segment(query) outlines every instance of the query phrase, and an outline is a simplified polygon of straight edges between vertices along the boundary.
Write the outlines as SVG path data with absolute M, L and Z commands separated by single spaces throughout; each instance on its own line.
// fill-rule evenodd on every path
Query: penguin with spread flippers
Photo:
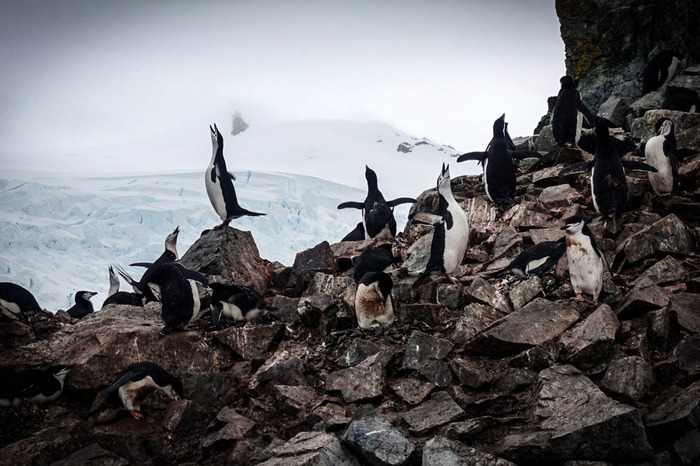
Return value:
M 231 285 L 220 283 L 211 283 L 209 286 L 212 291 L 211 301 L 212 315 L 212 321 L 213 325 L 219 327 L 221 316 L 240 322 L 250 321 L 267 315 L 268 311 L 268 307 L 263 298 L 254 290 L 248 287 L 240 285 Z
M 123 407 L 128 410 L 132 417 L 137 420 L 142 420 L 141 405 L 146 396 L 156 390 L 160 390 L 173 400 L 179 400 L 184 398 L 184 393 L 181 381 L 153 362 L 141 362 L 130 365 L 121 372 L 116 382 L 109 387 L 103 392 L 105 396 L 100 405 L 88 414 L 93 415 L 107 408 L 118 408 Z
M 393 282 L 390 276 L 383 272 L 368 272 L 359 280 L 355 296 L 355 312 L 359 328 L 368 328 L 376 326 L 390 326 L 395 320 L 393 300 L 391 294 L 393 286 Z
M 38 369 L 15 371 L 8 369 L 0 370 L 0 407 L 17 406 L 24 400 L 39 404 L 54 401 L 60 396 L 63 390 L 65 379 L 73 366 L 69 365 L 57 365 L 44 370 Z
M 31 292 L 22 286 L 9 282 L 0 282 L 0 305 L 4 307 L 14 314 L 22 314 L 44 312 Z
M 566 231 L 566 250 L 571 283 L 576 296 L 572 299 L 583 301 L 583 293 L 592 296 L 594 304 L 598 304 L 598 299 L 602 289 L 604 272 L 607 267 L 607 263 L 603 254 L 599 248 L 591 231 L 582 218 L 576 216 L 565 219 L 565 224 L 561 229 Z
M 364 202 L 356 202 L 350 201 L 339 204 L 337 209 L 354 208 L 361 210 L 363 219 L 362 224 L 362 228 L 364 235 L 363 239 L 379 238 L 392 239 L 396 236 L 396 221 L 393 214 L 394 208 L 398 205 L 406 203 L 415 203 L 416 199 L 404 197 L 386 201 L 378 187 L 378 181 L 376 173 L 366 165 L 365 176 L 368 188 L 368 192 Z M 359 236 L 359 230 L 360 226 L 359 223 L 355 230 L 345 237 L 355 238 Z
M 102 308 L 110 304 L 130 305 L 132 306 L 143 307 L 142 295 L 132 292 L 119 291 L 120 285 L 119 279 L 115 273 L 113 267 L 109 265 L 109 277 L 110 287 L 108 296 L 103 303 Z
M 233 182 L 235 177 L 227 171 L 227 168 L 223 153 L 224 140 L 216 125 L 210 127 L 212 143 L 212 157 L 205 174 L 205 183 L 208 196 L 214 209 L 221 219 L 223 223 L 213 228 L 216 229 L 227 227 L 231 220 L 244 216 L 257 216 L 266 215 L 263 213 L 253 212 L 243 208 L 239 205 Z
M 553 135 L 557 144 L 561 146 L 567 145 L 574 146 L 578 143 L 581 133 L 581 129 L 585 120 L 588 127 L 594 127 L 598 120 L 582 101 L 580 93 L 576 88 L 576 84 L 572 77 L 564 76 L 560 79 L 561 87 L 559 92 L 553 109 L 551 118 Z
M 433 225 L 434 231 L 429 258 L 426 268 L 413 285 L 412 289 L 421 284 L 431 273 L 436 272 L 446 273 L 448 278 L 451 282 L 457 282 L 451 275 L 461 263 L 469 243 L 469 237 L 471 229 L 469 219 L 464 211 L 453 196 L 450 181 L 449 166 L 443 163 L 441 173 L 437 180 L 438 202 L 438 209 L 437 213 L 425 212 L 416 212 L 410 215 L 409 222 Z
M 78 291 L 75 296 L 75 304 L 66 311 L 72 318 L 81 319 L 90 314 L 93 313 L 94 309 L 92 302 L 90 300 L 92 297 L 98 294 L 97 292 L 83 291 Z
M 657 135 L 651 138 L 646 142 L 645 149 L 645 161 L 658 170 L 649 174 L 649 180 L 654 190 L 658 194 L 669 194 L 678 190 L 679 175 L 678 170 L 678 165 L 676 157 L 676 140 L 674 132 L 674 125 L 673 121 L 667 118 L 660 118 L 656 124 L 656 131 Z
M 483 165 L 483 177 L 484 187 L 487 195 L 492 202 L 508 204 L 513 203 L 516 192 L 516 168 L 514 159 L 521 160 L 525 158 L 542 158 L 540 153 L 533 151 L 520 151 L 510 150 L 508 146 L 515 147 L 506 132 L 505 113 L 493 123 L 493 136 L 485 152 L 471 152 L 463 154 L 458 157 L 457 162 L 469 160 L 474 160 Z
M 611 217 L 613 221 L 613 230 L 617 232 L 617 218 L 622 212 L 627 200 L 627 184 L 625 172 L 625 168 L 632 170 L 644 170 L 656 172 L 656 168 L 642 162 L 627 160 L 620 157 L 611 141 L 607 125 L 603 122 L 599 121 L 596 127 L 596 132 L 598 143 L 596 152 L 593 161 L 576 163 L 561 170 L 558 176 L 562 176 L 579 173 L 590 172 L 591 196 L 596 211 L 601 215 Z
M 664 91 L 672 79 L 683 66 L 683 61 L 680 54 L 669 51 L 663 51 L 654 56 L 646 67 L 643 74 L 642 95 L 658 90 Z
M 186 326 L 195 321 L 199 315 L 201 307 L 198 288 L 195 280 L 189 280 L 184 277 L 180 266 L 170 263 L 159 265 L 149 277 L 148 285 L 161 303 L 161 315 L 165 325 L 159 334 L 163 335 L 173 329 Z
M 528 248 L 521 253 L 507 266 L 501 271 L 514 273 L 516 275 L 522 277 L 526 275 L 540 275 L 556 265 L 566 251 L 566 243 L 562 240 L 560 241 L 544 241 Z

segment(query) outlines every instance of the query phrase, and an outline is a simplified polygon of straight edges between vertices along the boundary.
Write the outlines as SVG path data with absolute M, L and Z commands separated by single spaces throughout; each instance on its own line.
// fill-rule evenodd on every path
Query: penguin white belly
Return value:
M 394 321 L 393 303 L 390 295 L 384 303 L 381 296 L 376 284 L 376 282 L 368 286 L 363 284 L 358 285 L 355 297 L 355 311 L 359 328 L 368 328 L 379 325 L 390 326 Z
M 525 268 L 525 272 L 528 273 L 544 264 L 549 258 L 549 256 L 546 256 L 541 258 L 533 260 L 527 263 L 526 267 Z
M 649 180 L 654 190 L 657 194 L 672 193 L 673 185 L 673 175 L 669 158 L 664 153 L 663 148 L 664 136 L 657 136 L 648 140 L 645 149 L 645 158 L 646 162 L 656 168 L 658 173 L 648 172 Z
M 493 202 L 495 202 L 492 197 L 489 191 L 487 174 L 488 164 L 488 157 L 484 159 L 483 166 L 483 179 L 485 191 L 486 193 L 488 198 Z
M 192 291 L 193 301 L 193 311 L 192 315 L 187 324 L 188 325 L 194 322 L 198 318 L 201 306 L 199 296 L 199 292 L 195 280 L 187 280 L 190 286 Z
M 131 411 L 132 410 L 139 411 L 140 409 L 141 401 L 150 393 L 160 388 L 153 380 L 151 376 L 147 376 L 144 378 L 134 382 L 127 382 L 118 389 L 118 394 L 125 408 Z
M 0 300 L 0 305 L 4 307 L 14 314 L 19 314 L 21 313 L 21 309 L 17 304 L 1 299 Z
M 594 166 L 591 171 L 590 179 L 591 191 L 591 196 L 594 207 L 596 211 L 596 212 L 600 213 L 600 208 L 599 210 L 598 204 L 596 200 L 597 195 L 596 197 L 594 178 L 595 174 L 595 166 Z
M 466 214 L 462 208 L 455 202 L 448 205 L 448 210 L 452 216 L 453 222 L 452 228 L 446 229 L 445 236 L 445 249 L 443 255 L 443 264 L 447 274 L 451 274 L 460 264 L 468 246 L 470 227 Z M 448 228 L 445 223 L 444 228 Z
M 595 252 L 587 236 L 582 235 L 577 235 L 573 238 L 567 238 L 567 253 L 569 264 L 570 278 L 573 288 L 576 293 L 584 293 L 597 298 L 602 288 L 603 274 L 603 261 Z
M 211 179 L 211 173 L 214 168 L 214 164 L 210 163 L 205 173 L 205 182 L 207 194 L 214 209 L 221 219 L 225 221 L 227 217 L 227 211 L 222 189 L 218 178 L 217 176 L 213 182 Z
M 576 129 L 575 138 L 575 142 L 577 145 L 580 139 L 583 126 L 583 115 L 581 112 L 577 112 L 577 118 Z

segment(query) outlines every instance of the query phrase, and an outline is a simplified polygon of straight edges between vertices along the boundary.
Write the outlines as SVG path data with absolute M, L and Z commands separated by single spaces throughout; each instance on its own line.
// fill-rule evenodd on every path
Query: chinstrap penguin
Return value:
M 393 301 L 391 294 L 393 286 L 393 282 L 390 276 L 383 272 L 368 272 L 359 281 L 355 296 L 355 312 L 359 328 L 368 328 L 379 325 L 384 326 L 388 326 L 392 325 L 395 319 Z
M 210 129 L 212 142 L 212 157 L 205 174 L 205 183 L 208 196 L 214 209 L 221 219 L 222 223 L 214 228 L 214 230 L 227 227 L 231 220 L 244 216 L 257 216 L 266 215 L 263 213 L 253 212 L 243 208 L 239 205 L 233 183 L 235 177 L 227 171 L 226 164 L 223 153 L 224 140 L 215 123 Z
M 514 159 L 521 160 L 525 158 L 542 158 L 540 153 L 533 151 L 517 151 L 509 149 L 509 145 L 515 147 L 506 132 L 505 113 L 493 123 L 493 136 L 485 152 L 471 152 L 460 155 L 457 159 L 457 163 L 468 160 L 474 160 L 483 165 L 483 178 L 484 186 L 487 196 L 492 202 L 509 204 L 513 202 L 516 194 L 516 167 Z
M 470 223 L 467 215 L 455 199 L 452 193 L 450 181 L 449 166 L 443 163 L 441 173 L 437 180 L 437 188 L 439 200 L 437 213 L 423 212 L 414 212 L 408 220 L 412 223 L 419 223 L 433 225 L 434 231 L 429 259 L 425 270 L 411 287 L 413 289 L 423 282 L 432 272 L 439 272 L 446 273 L 448 278 L 451 282 L 457 282 L 451 275 L 461 263 L 469 243 Z
M 250 321 L 261 317 L 267 315 L 268 311 L 268 307 L 260 294 L 248 287 L 240 285 L 231 285 L 220 283 L 211 283 L 209 286 L 212 291 L 211 301 L 212 315 L 212 321 L 213 325 L 218 327 L 222 316 L 239 322 L 244 321 Z
M 589 128 L 596 125 L 597 119 L 582 101 L 579 91 L 577 90 L 575 81 L 570 76 L 563 76 L 560 80 L 561 86 L 553 109 L 551 118 L 553 135 L 557 144 L 560 146 L 569 145 L 574 146 L 578 143 L 581 133 L 581 129 L 585 120 Z
M 65 378 L 73 366 L 69 365 L 58 365 L 44 370 L 38 369 L 15 371 L 7 369 L 0 372 L 0 407 L 17 406 L 24 400 L 39 404 L 54 401 L 61 395 L 64 387 Z
M 591 197 L 596 211 L 603 216 L 611 217 L 613 221 L 613 230 L 617 232 L 617 218 L 622 212 L 627 202 L 627 183 L 625 173 L 625 168 L 632 170 L 645 170 L 656 172 L 655 168 L 645 163 L 641 162 L 622 159 L 617 152 L 611 141 L 607 125 L 603 122 L 599 121 L 596 127 L 596 133 L 598 141 L 598 145 L 593 161 L 576 163 L 561 170 L 559 176 L 581 173 L 590 171 Z
M 676 157 L 676 141 L 674 131 L 674 125 L 673 121 L 667 118 L 662 118 L 657 121 L 656 128 L 657 136 L 652 137 L 646 142 L 645 149 L 645 159 L 649 164 L 657 169 L 657 173 L 649 173 L 649 180 L 654 190 L 658 194 L 668 194 L 672 193 L 678 189 L 678 165 Z
M 598 304 L 598 300 L 603 284 L 603 276 L 607 263 L 603 254 L 599 248 L 591 231 L 582 218 L 576 216 L 565 219 L 565 224 L 561 229 L 566 231 L 566 250 L 571 283 L 576 296 L 572 299 L 579 301 L 584 301 L 583 294 L 592 296 L 594 304 Z
M 98 294 L 97 292 L 83 291 L 78 291 L 75 296 L 75 304 L 66 311 L 72 318 L 81 319 L 94 311 L 93 305 L 90 299 L 94 296 Z
M 132 306 L 143 307 L 142 295 L 132 292 L 119 291 L 120 285 L 119 279 L 115 273 L 113 267 L 109 265 L 109 277 L 110 287 L 108 296 L 103 303 L 102 308 L 110 304 L 130 305 Z
M 161 303 L 161 315 L 165 324 L 160 333 L 161 336 L 175 328 L 186 326 L 195 321 L 199 315 L 201 307 L 198 288 L 195 280 L 189 280 L 184 277 L 181 267 L 171 263 L 160 265 L 154 270 L 149 279 L 148 285 Z
M 366 165 L 365 176 L 367 182 L 368 192 L 364 202 L 357 202 L 351 201 L 342 203 L 338 205 L 338 209 L 355 208 L 362 211 L 362 228 L 364 235 L 363 239 L 379 238 L 386 239 L 394 239 L 396 232 L 396 221 L 393 214 L 394 207 L 401 204 L 408 203 L 415 203 L 416 199 L 404 197 L 386 201 L 378 187 L 378 181 L 376 173 Z M 358 231 L 360 224 L 358 224 L 355 230 L 346 236 L 343 241 L 353 240 L 359 236 Z
M 365 251 L 354 261 L 353 278 L 356 284 L 366 273 L 373 272 L 388 272 L 392 270 L 397 266 L 392 251 L 392 244 L 386 243 Z
M 668 51 L 658 53 L 653 59 L 651 59 L 644 71 L 642 89 L 642 95 L 658 90 L 665 91 L 666 87 L 683 65 L 679 54 Z
M 9 282 L 0 282 L 0 305 L 4 307 L 14 314 L 29 313 L 44 312 L 31 292 L 19 285 Z
M 170 374 L 153 362 L 139 362 L 129 366 L 120 373 L 118 380 L 104 391 L 105 397 L 99 406 L 90 412 L 90 416 L 108 408 L 116 408 L 123 407 L 128 410 L 134 419 L 139 420 L 143 418 L 141 411 L 141 404 L 145 397 L 156 390 L 160 390 L 173 400 L 179 400 L 185 397 L 181 381 L 176 377 Z
M 566 243 L 563 240 L 559 241 L 543 241 L 528 248 L 518 255 L 503 271 L 507 271 L 521 277 L 528 275 L 537 275 L 542 274 L 556 265 L 566 251 Z

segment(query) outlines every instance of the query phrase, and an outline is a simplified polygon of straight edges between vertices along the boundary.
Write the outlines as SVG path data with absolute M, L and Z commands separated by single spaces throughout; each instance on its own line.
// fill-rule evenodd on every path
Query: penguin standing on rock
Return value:
M 365 176 L 368 188 L 368 192 L 364 202 L 356 202 L 350 201 L 339 204 L 337 209 L 354 208 L 362 210 L 363 223 L 357 225 L 356 229 L 345 237 L 342 241 L 354 241 L 374 238 L 393 239 L 396 233 L 396 221 L 393 214 L 393 209 L 398 205 L 406 203 L 415 203 L 416 199 L 404 197 L 386 201 L 378 187 L 378 181 L 376 173 L 366 165 Z
M 410 218 L 410 223 L 419 223 L 432 225 L 435 227 L 431 247 L 430 256 L 425 270 L 414 283 L 411 288 L 417 287 L 433 272 L 439 272 L 446 273 L 449 280 L 454 283 L 458 282 L 451 275 L 461 263 L 469 243 L 470 223 L 465 212 L 457 202 L 452 194 L 449 167 L 443 163 L 441 173 L 437 180 L 437 188 L 439 199 L 437 213 L 423 212 L 415 212 Z
M 393 282 L 390 276 L 383 272 L 368 272 L 360 280 L 358 284 L 355 296 L 355 311 L 359 328 L 368 328 L 380 325 L 383 326 L 390 326 L 395 321 L 393 300 L 391 295 L 391 291 L 393 287 Z
M 108 408 L 118 408 L 122 406 L 128 410 L 134 419 L 139 420 L 143 418 L 141 411 L 141 403 L 146 396 L 156 390 L 160 390 L 173 400 L 179 400 L 185 397 L 181 381 L 176 377 L 170 374 L 153 362 L 139 362 L 129 366 L 120 373 L 118 380 L 104 391 L 106 395 L 101 404 L 95 409 L 91 411 L 89 416 Z
M 607 263 L 603 254 L 599 248 L 591 231 L 582 218 L 575 216 L 567 219 L 562 229 L 566 231 L 566 250 L 571 283 L 576 296 L 575 301 L 584 301 L 583 293 L 593 297 L 593 303 L 597 305 L 603 282 L 603 276 Z
M 14 314 L 44 312 L 31 292 L 19 285 L 9 282 L 0 282 L 0 305 L 4 307 Z
M 674 131 L 674 125 L 673 121 L 667 118 L 662 118 L 657 121 L 656 128 L 657 135 L 649 139 L 645 146 L 645 160 L 659 171 L 656 173 L 649 173 L 649 180 L 654 190 L 658 194 L 668 194 L 672 193 L 678 189 L 678 165 L 676 157 L 676 141 Z
M 239 322 L 253 320 L 266 315 L 268 312 L 268 307 L 262 297 L 257 292 L 250 288 L 240 285 L 230 285 L 219 283 L 211 283 L 209 286 L 212 291 L 211 301 L 212 313 L 212 323 L 218 327 L 220 323 L 221 315 Z
M 557 144 L 561 147 L 566 145 L 571 146 L 576 146 L 580 138 L 584 120 L 589 127 L 594 127 L 597 123 L 597 119 L 582 101 L 580 93 L 576 88 L 576 84 L 572 77 L 564 76 L 560 79 L 561 87 L 559 92 L 553 109 L 551 118 L 553 135 Z
M 212 143 L 212 158 L 205 174 L 205 183 L 208 196 L 216 212 L 222 220 L 223 223 L 213 228 L 215 230 L 227 227 L 231 220 L 244 216 L 257 216 L 266 215 L 263 213 L 253 212 L 243 208 L 239 205 L 233 183 L 235 177 L 227 171 L 226 163 L 223 154 L 224 140 L 216 125 L 210 128 Z
M 54 401 L 60 396 L 63 390 L 65 379 L 73 366 L 69 365 L 59 365 L 43 370 L 37 369 L 18 371 L 6 370 L 0 373 L 0 407 L 17 406 L 24 400 L 39 404 Z
M 483 175 L 484 187 L 487 195 L 492 202 L 510 204 L 514 201 L 516 190 L 516 167 L 513 159 L 521 160 L 525 158 L 542 158 L 540 153 L 533 151 L 520 151 L 510 150 L 515 146 L 507 133 L 505 119 L 505 113 L 493 123 L 493 136 L 485 152 L 471 152 L 460 155 L 457 159 L 457 163 L 468 160 L 474 160 L 483 165 Z
M 617 232 L 617 218 L 622 212 L 627 202 L 627 184 L 625 172 L 625 168 L 632 170 L 645 170 L 656 172 L 656 168 L 642 162 L 622 159 L 612 143 L 607 125 L 601 119 L 596 126 L 598 145 L 593 161 L 576 163 L 561 170 L 559 176 L 581 173 L 590 171 L 591 195 L 594 206 L 597 212 L 602 215 L 611 217 L 613 221 L 613 230 Z
M 148 285 L 161 303 L 161 315 L 165 324 L 160 333 L 161 336 L 175 328 L 186 326 L 195 321 L 199 315 L 201 306 L 198 289 L 195 280 L 189 280 L 184 277 L 181 266 L 170 263 L 161 265 L 154 270 L 149 279 Z
M 97 292 L 83 291 L 78 291 L 75 296 L 75 304 L 66 311 L 72 318 L 81 319 L 94 311 L 93 305 L 90 299 L 94 296 L 98 294 Z

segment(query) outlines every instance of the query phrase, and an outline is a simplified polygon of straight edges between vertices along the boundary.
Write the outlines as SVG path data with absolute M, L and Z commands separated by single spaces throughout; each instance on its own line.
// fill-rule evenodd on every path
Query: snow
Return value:
M 203 231 L 221 223 L 206 195 L 203 174 L 212 152 L 209 145 L 196 157 L 202 169 L 171 172 L 131 174 L 103 173 L 50 173 L 3 170 L 0 191 L 0 281 L 10 281 L 29 288 L 41 306 L 51 311 L 69 308 L 78 290 L 96 291 L 95 308 L 99 309 L 108 292 L 108 265 L 120 264 L 136 277 L 141 275 L 143 268 L 127 267 L 130 262 L 155 260 L 163 251 L 165 237 L 179 225 L 178 251 L 182 256 Z M 233 220 L 231 227 L 251 231 L 263 258 L 291 265 L 296 254 L 323 241 L 337 242 L 360 222 L 360 211 L 353 209 L 337 210 L 337 204 L 348 200 L 362 201 L 366 194 L 365 163 L 377 172 L 380 188 L 387 199 L 403 196 L 416 196 L 434 185 L 442 162 L 454 161 L 454 152 L 447 148 L 412 137 L 381 123 L 338 121 L 309 121 L 252 128 L 234 138 L 226 134 L 224 152 L 229 169 L 236 177 L 235 185 L 241 205 L 253 211 L 266 212 L 266 216 Z M 395 212 L 400 229 L 404 225 L 410 205 L 398 206 Z M 407 154 L 395 151 L 401 141 L 414 145 L 413 151 Z M 475 172 L 477 167 L 459 163 L 456 173 Z

